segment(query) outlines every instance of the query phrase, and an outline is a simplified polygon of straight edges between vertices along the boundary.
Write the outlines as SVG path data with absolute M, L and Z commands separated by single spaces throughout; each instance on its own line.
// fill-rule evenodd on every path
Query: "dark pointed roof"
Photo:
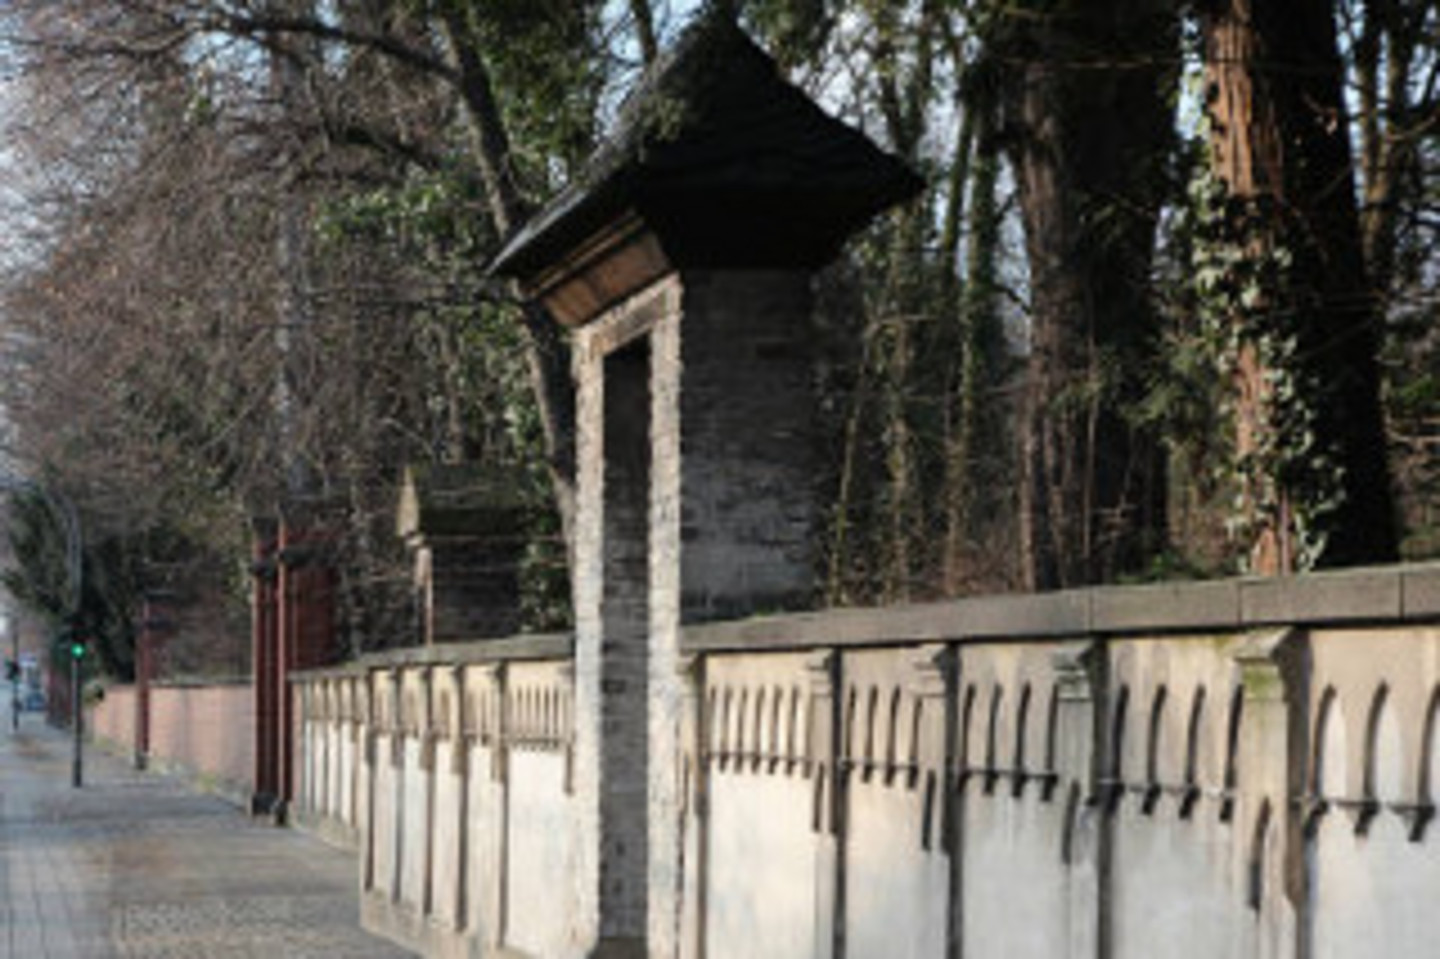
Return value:
M 916 195 L 923 183 L 904 163 L 879 149 L 861 133 L 831 117 L 782 77 L 776 64 L 728 17 L 712 15 L 701 18 L 651 70 L 624 108 L 616 137 L 593 157 L 581 177 L 514 234 L 491 266 L 495 273 L 527 278 L 549 267 L 619 219 L 637 214 L 659 239 L 667 257 L 675 266 L 816 267 L 833 258 L 844 239 L 884 208 Z

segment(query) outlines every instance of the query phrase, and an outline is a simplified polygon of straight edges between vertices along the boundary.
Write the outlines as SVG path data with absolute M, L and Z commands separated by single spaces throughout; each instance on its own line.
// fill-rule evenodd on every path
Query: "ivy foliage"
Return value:
M 1261 527 L 1280 530 L 1292 537 L 1294 566 L 1300 570 L 1313 569 L 1325 551 L 1329 521 L 1344 499 L 1344 476 L 1330 441 L 1318 428 L 1318 404 L 1324 402 L 1326 384 L 1307 366 L 1302 328 L 1316 307 L 1313 283 L 1297 273 L 1292 251 L 1276 242 L 1276 223 L 1286 215 L 1271 196 L 1236 197 L 1207 169 L 1195 177 L 1190 189 L 1192 280 L 1201 341 L 1221 382 L 1236 385 L 1220 393 L 1220 413 L 1230 435 L 1230 455 L 1218 461 L 1236 495 L 1229 517 L 1230 533 L 1238 542 L 1251 542 Z M 1238 399 L 1249 388 L 1262 394 L 1243 424 Z M 1248 430 L 1248 443 L 1236 444 L 1235 431 Z

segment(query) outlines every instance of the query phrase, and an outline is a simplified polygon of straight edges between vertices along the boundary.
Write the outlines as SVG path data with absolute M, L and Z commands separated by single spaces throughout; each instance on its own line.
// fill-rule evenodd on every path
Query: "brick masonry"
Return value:
M 576 358 L 580 432 L 580 512 L 577 543 L 577 707 L 580 720 L 600 744 L 597 768 L 581 765 L 580 796 L 596 795 L 596 919 L 599 936 L 624 948 L 671 954 L 681 922 L 674 900 L 653 893 L 680 883 L 681 837 L 677 827 L 682 801 L 678 732 L 684 695 L 678 647 L 681 623 L 799 606 L 811 597 L 813 505 L 811 360 L 808 345 L 810 278 L 794 271 L 688 271 L 659 282 L 578 332 Z
M 681 529 L 682 607 L 685 620 L 733 619 L 760 611 L 773 612 L 809 605 L 813 589 L 814 461 L 814 406 L 810 276 L 795 271 L 686 271 L 680 331 L 679 383 L 682 486 L 670 493 L 680 497 Z

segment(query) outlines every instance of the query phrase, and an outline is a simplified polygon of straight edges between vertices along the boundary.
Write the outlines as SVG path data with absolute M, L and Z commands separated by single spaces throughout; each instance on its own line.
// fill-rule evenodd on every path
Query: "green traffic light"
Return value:
M 71 653 L 73 658 L 78 660 L 84 657 L 86 648 L 83 643 L 76 642 L 71 644 Z

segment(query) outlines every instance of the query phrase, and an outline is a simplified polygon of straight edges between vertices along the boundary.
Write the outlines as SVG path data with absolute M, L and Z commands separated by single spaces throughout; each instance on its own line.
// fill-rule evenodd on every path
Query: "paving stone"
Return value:
M 325 845 L 312 837 L 253 820 L 218 798 L 201 795 L 162 775 L 135 772 L 119 759 L 87 748 L 84 788 L 70 787 L 70 741 L 64 733 L 45 727 L 39 717 L 26 716 L 18 733 L 0 732 L 0 959 L 50 959 L 303 957 L 386 959 L 410 954 L 359 929 L 354 855 Z

